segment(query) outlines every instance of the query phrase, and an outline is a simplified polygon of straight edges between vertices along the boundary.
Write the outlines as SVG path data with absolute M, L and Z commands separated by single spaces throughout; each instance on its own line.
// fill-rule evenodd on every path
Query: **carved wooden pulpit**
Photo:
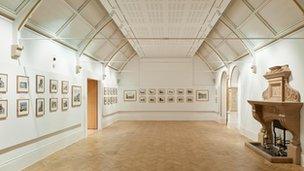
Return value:
M 273 162 L 292 162 L 295 164 L 300 164 L 300 156 L 301 152 L 300 141 L 300 113 L 303 103 L 300 103 L 300 96 L 299 92 L 291 88 L 289 84 L 289 79 L 291 72 L 288 65 L 278 66 L 270 68 L 270 71 L 263 76 L 268 80 L 269 85 L 267 89 L 264 91 L 263 96 L 264 101 L 254 101 L 248 100 L 252 107 L 252 115 L 262 126 L 261 132 L 259 134 L 259 142 L 262 147 L 265 144 L 272 145 L 273 140 L 273 136 L 272 125 L 274 121 L 278 121 L 281 125 L 291 133 L 293 137 L 290 143 L 287 147 L 287 156 L 285 157 L 272 156 L 266 153 L 259 147 L 252 145 L 255 143 L 246 143 L 246 146 L 252 149 L 260 154 L 270 161 Z

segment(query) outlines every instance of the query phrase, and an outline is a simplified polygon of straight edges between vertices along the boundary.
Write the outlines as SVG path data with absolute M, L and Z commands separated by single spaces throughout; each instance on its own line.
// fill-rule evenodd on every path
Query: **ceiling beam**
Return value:
M 210 71 L 214 72 L 214 70 L 205 58 L 198 52 L 196 52 L 196 54 L 199 58 L 200 59 L 207 65 L 210 70 Z
M 119 72 L 123 72 L 122 71 L 125 67 L 127 64 L 128 62 L 129 64 L 130 60 L 132 60 L 134 57 L 135 56 L 137 55 L 136 50 L 125 62 L 121 67 L 119 70 Z
M 206 40 L 203 42 L 205 42 L 207 46 L 217 54 L 223 64 L 227 67 L 228 67 L 228 62 L 224 60 L 224 58 L 220 52 L 211 44 Z
M 126 45 L 128 44 L 128 41 L 124 42 L 121 46 L 120 44 L 120 47 L 115 50 L 111 55 L 111 56 L 106 58 L 107 61 L 105 63 L 105 67 L 107 67 L 110 63 L 115 55 Z

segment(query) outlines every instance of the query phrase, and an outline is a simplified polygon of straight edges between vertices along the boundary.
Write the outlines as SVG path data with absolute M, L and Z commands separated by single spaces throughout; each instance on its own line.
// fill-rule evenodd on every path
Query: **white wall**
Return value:
M 179 114 L 171 114 L 167 118 L 167 114 L 173 111 L 179 112 L 184 112 L 188 119 L 194 118 L 197 116 L 190 117 L 193 113 L 200 114 L 204 117 L 210 119 L 212 115 L 213 120 L 217 111 L 216 107 L 215 94 L 213 75 L 205 64 L 201 60 L 196 57 L 192 58 L 144 58 L 134 57 L 126 66 L 122 73 L 118 76 L 120 80 L 119 85 L 120 89 L 119 94 L 120 111 L 122 118 L 126 119 L 130 118 L 137 119 L 168 119 L 174 120 L 186 118 Z M 123 90 L 137 90 L 144 87 L 146 89 L 153 88 L 157 89 L 162 88 L 166 89 L 171 88 L 175 89 L 182 88 L 186 89 L 189 88 L 196 90 L 204 89 L 209 90 L 210 102 L 178 103 L 163 103 L 161 104 L 157 103 L 153 104 L 149 103 L 139 103 L 139 101 L 133 102 L 123 102 Z M 154 117 L 161 113 L 160 117 Z M 125 117 L 127 113 L 129 117 Z M 137 117 L 133 115 L 141 115 Z
M 1 30 L 0 35 L 0 73 L 8 74 L 9 80 L 9 89 L 7 94 L 0 94 L 0 99 L 7 99 L 9 103 L 9 108 L 8 119 L 0 121 L 0 151 L 7 148 L 24 142 L 33 140 L 42 136 L 51 134 L 55 132 L 60 131 L 66 128 L 80 124 L 82 126 L 73 129 L 27 145 L 4 153 L 0 155 L 0 170 L 17 170 L 26 166 L 74 142 L 85 137 L 86 128 L 87 78 L 101 80 L 103 71 L 102 70 L 103 66 L 98 62 L 92 60 L 86 57 L 81 57 L 80 63 L 83 67 L 81 74 L 76 75 L 75 68 L 76 63 L 75 52 L 58 44 L 48 40 L 42 40 L 42 37 L 31 31 L 24 29 L 21 35 L 22 38 L 37 38 L 39 39 L 24 40 L 21 42 L 24 46 L 24 50 L 20 60 L 13 60 L 10 56 L 10 50 L 12 35 L 12 23 L 4 18 L 0 18 L 0 26 Z M 69 81 L 70 85 L 80 85 L 83 89 L 83 102 L 81 107 L 75 108 L 70 107 L 67 112 L 61 112 L 61 97 L 68 97 L 71 104 L 71 89 L 68 95 L 61 95 L 61 84 L 59 87 L 59 93 L 50 95 L 49 90 L 49 79 L 55 79 L 60 81 L 65 80 Z M 30 94 L 16 94 L 16 75 L 25 75 L 30 77 Z M 26 98 L 30 99 L 30 111 L 29 115 L 25 117 L 17 118 L 16 109 L 16 98 Z M 44 94 L 37 95 L 35 92 L 35 74 L 44 75 L 46 78 L 46 90 Z M 45 98 L 46 104 L 46 114 L 42 117 L 37 118 L 35 115 L 35 99 L 38 97 Z M 58 98 L 59 104 L 58 111 L 53 113 L 49 113 L 49 97 Z M 56 67 L 52 69 L 52 61 L 53 57 L 57 57 Z M 108 119 L 104 122 L 111 122 L 111 119 Z
M 299 91 L 302 97 L 302 101 L 303 103 L 304 91 L 304 81 L 303 77 L 304 69 L 304 56 L 303 58 L 304 51 L 303 47 L 304 41 L 303 39 L 299 40 L 281 40 L 264 48 L 256 52 L 256 56 L 257 74 L 253 74 L 250 69 L 252 61 L 252 57 L 246 57 L 239 61 L 235 62 L 227 69 L 223 68 L 217 72 L 216 87 L 219 88 L 221 74 L 225 71 L 230 74 L 231 69 L 236 65 L 240 71 L 239 94 L 239 99 L 240 103 L 239 106 L 240 124 L 240 128 L 243 134 L 254 140 L 257 140 L 257 135 L 261 127 L 261 126 L 252 116 L 252 112 L 251 107 L 246 100 L 262 100 L 262 93 L 266 89 L 268 85 L 267 81 L 263 76 L 270 67 L 280 65 L 289 64 L 292 74 L 290 81 L 290 85 L 295 89 Z M 301 137 L 302 149 L 304 146 L 304 133 L 303 129 L 304 125 L 304 117 L 301 117 Z M 291 35 L 291 37 L 304 37 L 304 28 Z M 304 109 L 302 109 L 301 115 L 304 116 Z M 304 158 L 302 155 L 302 160 Z

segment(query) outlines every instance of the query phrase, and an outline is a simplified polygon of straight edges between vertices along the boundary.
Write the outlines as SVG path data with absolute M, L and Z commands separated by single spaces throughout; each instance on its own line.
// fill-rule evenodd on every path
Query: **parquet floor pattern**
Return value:
M 235 131 L 214 122 L 161 122 L 156 121 L 146 122 L 117 122 L 102 131 L 90 136 L 86 139 L 72 145 L 25 169 L 29 171 L 74 171 L 79 170 L 84 171 L 88 170 L 115 171 L 199 171 L 271 171 L 300 170 L 303 168 L 290 164 L 272 164 L 265 160 L 248 149 L 244 146 L 245 138 Z

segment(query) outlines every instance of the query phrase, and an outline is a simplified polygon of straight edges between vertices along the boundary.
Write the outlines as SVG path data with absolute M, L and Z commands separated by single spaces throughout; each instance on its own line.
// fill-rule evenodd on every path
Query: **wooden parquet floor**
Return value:
M 87 170 L 116 171 L 200 171 L 272 171 L 301 170 L 301 167 L 291 164 L 273 164 L 265 160 L 244 146 L 245 138 L 236 131 L 227 128 L 223 125 L 218 124 L 214 122 L 118 122 L 97 133 L 54 154 L 24 170 L 33 171 L 60 171 L 79 170 L 83 171 Z

